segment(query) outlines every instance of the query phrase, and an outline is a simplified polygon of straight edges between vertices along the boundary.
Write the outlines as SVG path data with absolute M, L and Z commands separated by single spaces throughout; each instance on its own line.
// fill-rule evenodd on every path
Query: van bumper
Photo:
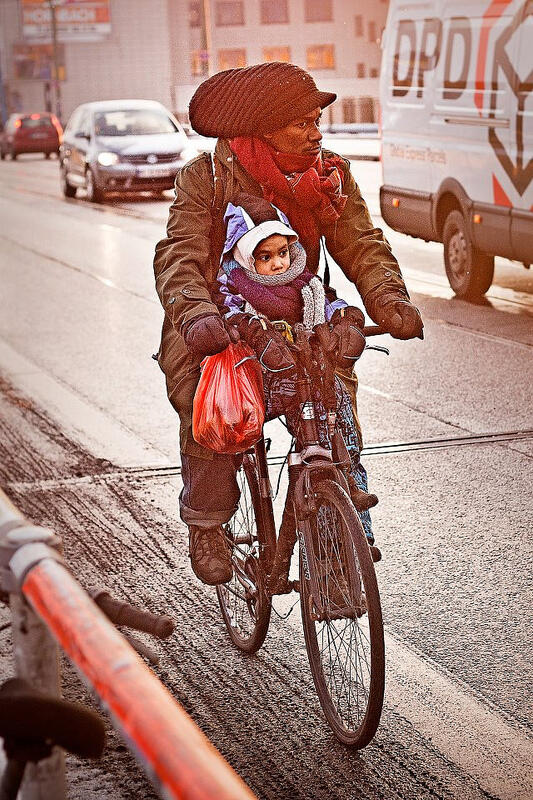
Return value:
M 439 238 L 433 226 L 432 219 L 432 205 L 433 199 L 432 194 L 413 190 L 406 190 L 384 184 L 380 189 L 380 206 L 383 219 L 388 226 L 397 231 L 430 241 L 439 241 Z

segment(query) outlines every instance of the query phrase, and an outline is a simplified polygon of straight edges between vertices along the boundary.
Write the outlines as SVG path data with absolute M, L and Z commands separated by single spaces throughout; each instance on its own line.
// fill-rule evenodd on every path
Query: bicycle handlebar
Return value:
M 112 597 L 106 589 L 96 589 L 90 592 L 93 600 L 113 624 L 120 625 L 151 634 L 161 639 L 167 638 L 175 631 L 176 623 L 167 615 L 162 615 L 142 610 L 127 602 L 118 600 Z
M 378 325 L 372 325 L 363 327 L 363 333 L 365 337 L 375 336 L 376 335 L 386 334 L 389 332 Z
M 6 681 L 0 688 L 0 736 L 9 742 L 18 753 L 24 755 L 25 747 L 40 742 L 58 746 L 82 758 L 100 758 L 105 742 L 105 726 L 103 721 L 96 713 L 82 705 L 46 695 L 37 691 L 23 679 L 13 678 Z

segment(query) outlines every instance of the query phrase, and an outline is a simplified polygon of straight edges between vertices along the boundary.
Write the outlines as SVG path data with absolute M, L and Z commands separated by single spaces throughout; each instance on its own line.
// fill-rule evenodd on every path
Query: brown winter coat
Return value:
M 176 178 L 176 197 L 170 209 L 166 238 L 157 243 L 154 261 L 156 288 L 165 313 L 158 361 L 166 377 L 168 398 L 181 417 L 180 446 L 186 454 L 209 458 L 213 454 L 193 441 L 191 429 L 192 402 L 199 375 L 199 363 L 188 351 L 180 332 L 183 324 L 197 315 L 219 311 L 211 296 L 214 292 L 225 235 L 223 216 L 226 205 L 242 192 L 262 196 L 261 187 L 244 169 L 233 154 L 226 140 L 219 140 L 215 149 L 214 170 L 211 155 L 200 155 L 182 168 Z M 335 224 L 323 227 L 322 231 L 328 252 L 350 280 L 355 284 L 370 315 L 374 317 L 373 310 L 376 299 L 382 295 L 391 293 L 408 297 L 398 264 L 381 230 L 374 227 L 363 199 L 346 160 L 343 191 L 349 197 L 341 216 Z M 318 264 L 308 264 L 311 271 L 317 272 Z M 215 192 L 213 171 L 219 183 Z

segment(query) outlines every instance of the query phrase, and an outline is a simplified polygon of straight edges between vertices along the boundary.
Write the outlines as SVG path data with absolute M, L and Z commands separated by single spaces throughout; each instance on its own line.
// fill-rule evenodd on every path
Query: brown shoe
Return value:
M 196 526 L 189 526 L 189 555 L 194 573 L 202 582 L 208 585 L 216 585 L 226 583 L 231 579 L 233 573 L 229 546 L 226 540 L 223 528 L 219 526 L 211 528 L 200 528 Z
M 369 544 L 372 560 L 375 564 L 382 560 L 382 554 L 380 550 L 377 546 Z
M 374 494 L 368 493 L 358 487 L 355 480 L 352 475 L 348 474 L 348 481 L 351 499 L 357 511 L 366 511 L 378 504 L 378 497 Z

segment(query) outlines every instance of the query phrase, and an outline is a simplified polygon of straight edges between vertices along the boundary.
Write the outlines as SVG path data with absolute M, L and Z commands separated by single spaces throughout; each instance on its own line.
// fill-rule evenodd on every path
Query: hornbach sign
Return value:
M 108 36 L 111 32 L 111 24 L 109 4 L 109 0 L 54 0 L 57 36 L 59 42 L 78 41 L 98 41 Z M 25 40 L 44 43 L 52 41 L 52 14 L 49 3 L 45 0 L 22 0 L 21 4 L 23 36 Z

